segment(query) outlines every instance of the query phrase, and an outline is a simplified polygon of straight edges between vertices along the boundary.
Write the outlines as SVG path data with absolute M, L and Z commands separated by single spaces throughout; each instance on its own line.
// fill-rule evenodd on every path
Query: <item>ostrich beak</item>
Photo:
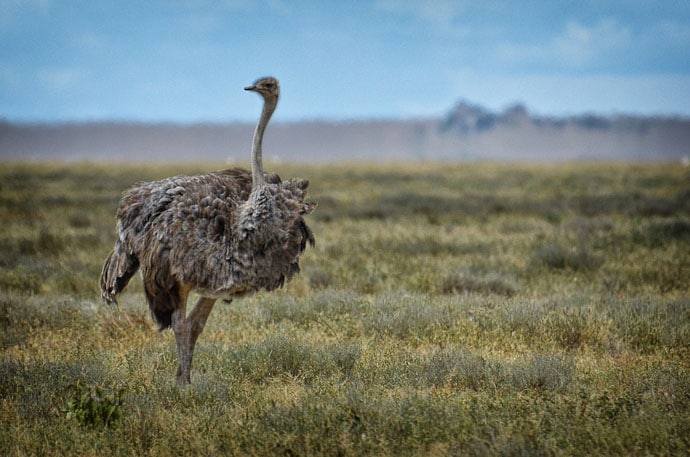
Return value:
M 257 90 L 256 86 L 248 86 L 244 88 L 244 90 L 249 91 L 255 91 Z

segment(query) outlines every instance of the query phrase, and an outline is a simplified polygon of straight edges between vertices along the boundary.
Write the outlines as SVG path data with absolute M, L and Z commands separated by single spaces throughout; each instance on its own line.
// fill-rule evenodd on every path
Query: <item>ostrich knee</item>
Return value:
M 193 355 L 196 342 L 200 334 L 202 333 L 210 313 L 216 300 L 211 298 L 201 297 L 188 316 L 185 316 L 186 310 L 182 308 L 175 310 L 172 317 L 172 326 L 176 339 L 178 354 L 179 364 L 176 376 L 178 384 L 183 385 L 191 384 L 191 371 Z

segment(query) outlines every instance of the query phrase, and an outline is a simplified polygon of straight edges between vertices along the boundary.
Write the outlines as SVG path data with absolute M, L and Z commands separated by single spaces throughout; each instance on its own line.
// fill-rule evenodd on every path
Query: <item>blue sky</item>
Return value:
M 282 98 L 276 117 L 281 120 L 391 118 L 443 115 L 460 98 L 498 110 L 518 101 L 525 103 L 531 111 L 545 116 L 588 112 L 681 115 L 690 117 L 690 0 L 576 0 L 572 1 L 382 0 L 356 1 L 212 0 L 0 0 L 0 118 L 19 121 L 45 121 L 107 119 L 181 122 L 255 120 L 260 105 L 256 95 L 241 90 L 259 76 L 272 74 L 281 80 Z

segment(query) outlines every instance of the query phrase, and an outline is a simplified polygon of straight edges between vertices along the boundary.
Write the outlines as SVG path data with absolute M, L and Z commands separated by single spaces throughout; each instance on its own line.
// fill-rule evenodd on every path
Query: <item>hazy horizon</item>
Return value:
M 501 112 L 493 112 L 476 105 L 459 103 L 442 117 L 408 120 L 377 120 L 274 122 L 268 129 L 264 143 L 267 160 L 295 162 L 374 161 L 378 162 L 483 160 L 557 162 L 567 160 L 666 161 L 686 161 L 690 153 L 690 118 L 626 117 L 600 117 L 591 115 L 563 118 L 546 118 L 532 115 L 520 105 Z M 15 160 L 43 161 L 47 160 L 170 161 L 207 160 L 233 162 L 247 158 L 254 127 L 253 122 L 215 123 L 143 122 L 124 121 L 116 122 L 100 121 L 96 123 L 15 124 L 0 122 L 0 161 Z

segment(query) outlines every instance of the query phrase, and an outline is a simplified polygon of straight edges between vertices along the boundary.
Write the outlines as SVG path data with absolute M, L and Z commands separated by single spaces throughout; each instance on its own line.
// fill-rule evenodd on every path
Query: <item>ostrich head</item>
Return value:
M 273 77 L 265 77 L 259 79 L 252 85 L 244 88 L 245 90 L 250 91 L 254 91 L 258 93 L 267 101 L 277 101 L 279 94 L 279 84 L 277 79 Z

